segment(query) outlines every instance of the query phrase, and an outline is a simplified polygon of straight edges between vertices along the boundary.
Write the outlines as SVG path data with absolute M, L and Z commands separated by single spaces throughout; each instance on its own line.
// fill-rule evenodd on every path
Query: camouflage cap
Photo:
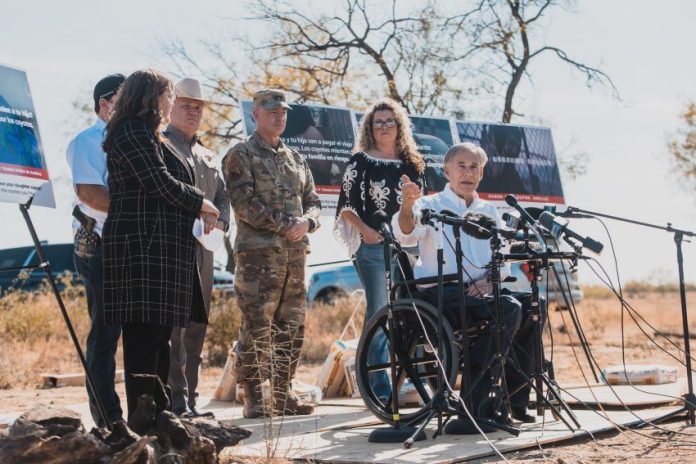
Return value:
M 275 109 L 281 107 L 291 109 L 291 106 L 286 101 L 286 95 L 284 91 L 273 89 L 264 89 L 257 92 L 253 96 L 253 100 L 254 106 L 258 106 L 268 110 Z

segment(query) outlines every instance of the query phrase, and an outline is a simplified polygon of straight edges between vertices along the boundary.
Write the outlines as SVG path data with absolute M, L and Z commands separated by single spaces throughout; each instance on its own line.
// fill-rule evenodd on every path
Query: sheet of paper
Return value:
M 197 218 L 194 223 L 193 228 L 193 236 L 201 243 L 203 247 L 210 251 L 215 252 L 223 246 L 223 242 L 224 232 L 218 228 L 214 228 L 210 233 L 206 234 L 204 232 L 204 222 L 199 218 Z

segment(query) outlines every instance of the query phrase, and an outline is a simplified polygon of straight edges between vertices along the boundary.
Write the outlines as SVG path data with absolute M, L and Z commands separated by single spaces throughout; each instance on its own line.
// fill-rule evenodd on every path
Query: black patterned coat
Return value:
M 128 120 L 115 130 L 112 147 L 107 153 L 108 181 L 110 200 L 108 215 L 103 231 L 104 301 L 105 322 L 110 324 L 143 323 L 187 327 L 190 321 L 206 323 L 206 319 L 198 273 L 195 264 L 195 239 L 192 234 L 193 223 L 203 203 L 203 194 L 195 187 L 192 169 L 186 161 L 175 156 L 169 156 L 166 164 L 162 144 L 153 131 L 140 120 Z

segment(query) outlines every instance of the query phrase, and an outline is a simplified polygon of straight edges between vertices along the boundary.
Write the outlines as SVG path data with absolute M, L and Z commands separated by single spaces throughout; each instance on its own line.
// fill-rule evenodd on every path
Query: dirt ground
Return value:
M 643 331 L 639 329 L 624 310 L 625 354 L 622 356 L 621 327 L 621 307 L 614 299 L 587 299 L 577 307 L 581 325 L 590 344 L 592 353 L 600 366 L 621 365 L 623 356 L 628 364 L 659 364 L 678 367 L 682 376 L 685 369 L 678 363 L 685 358 L 669 341 L 681 348 L 681 319 L 677 294 L 628 295 L 629 300 L 654 329 L 642 322 Z M 638 431 L 626 431 L 603 434 L 592 439 L 541 446 L 535 449 L 506 455 L 507 460 L 523 463 L 549 462 L 554 463 L 596 463 L 603 462 L 638 463 L 673 463 L 696 462 L 696 426 L 687 427 L 682 420 L 662 425 L 658 428 L 648 428 Z M 545 336 L 547 356 L 553 351 L 553 361 L 557 379 L 562 387 L 593 382 L 588 363 L 580 346 L 568 312 L 551 310 L 549 316 L 553 337 Z M 0 414 L 11 411 L 26 410 L 38 404 L 66 405 L 86 401 L 84 387 L 65 387 L 54 389 L 31 388 L 0 390 Z M 222 373 L 222 368 L 205 367 L 199 392 L 203 395 L 212 396 Z M 315 382 L 320 364 L 300 365 L 298 379 L 310 384 Z M 696 311 L 696 293 L 689 295 L 689 306 Z M 691 332 L 696 334 L 696 316 L 691 316 Z M 670 334 L 668 341 L 656 335 L 656 330 Z M 122 383 L 117 386 L 119 394 L 124 395 Z M 493 462 L 493 458 L 481 462 Z

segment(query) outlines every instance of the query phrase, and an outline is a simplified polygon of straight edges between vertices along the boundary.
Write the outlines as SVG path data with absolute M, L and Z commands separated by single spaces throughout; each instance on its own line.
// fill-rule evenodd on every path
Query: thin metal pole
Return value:
M 36 252 L 39 258 L 40 266 L 45 272 L 50 285 L 61 310 L 62 315 L 79 358 L 85 373 L 86 381 L 88 387 L 91 392 L 96 403 L 99 414 L 109 430 L 113 429 L 112 424 L 107 415 L 100 397 L 95 387 L 82 350 L 78 339 L 53 276 L 50 264 L 46 258 L 35 230 L 29 214 L 29 204 L 18 205 L 28 227 Z

